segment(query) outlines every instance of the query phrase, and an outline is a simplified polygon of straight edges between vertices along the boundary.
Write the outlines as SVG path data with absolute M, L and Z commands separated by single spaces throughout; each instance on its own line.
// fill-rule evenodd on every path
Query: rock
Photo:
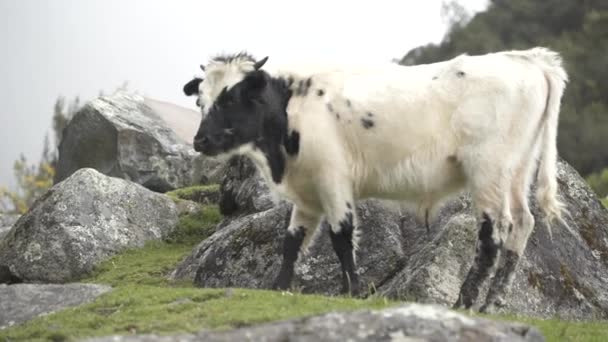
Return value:
M 10 214 L 0 213 L 0 241 L 5 236 L 12 227 L 15 222 L 19 219 L 20 215 L 16 214 Z
M 258 173 L 253 163 L 247 158 L 243 156 L 235 156 L 230 159 L 225 169 L 225 173 L 221 180 L 219 202 L 220 212 L 226 216 L 238 216 L 263 211 L 273 207 L 276 201 L 265 182 Z
M 55 183 L 62 181 L 80 168 L 93 168 L 106 175 L 125 179 L 135 182 L 155 191 L 162 192 L 203 182 L 219 182 L 223 160 L 203 157 L 192 149 L 191 142 L 180 139 L 157 112 L 152 110 L 141 96 L 124 92 L 118 92 L 111 96 L 98 98 L 86 104 L 74 117 L 66 127 L 59 148 L 59 156 L 56 170 Z M 198 119 L 191 124 L 198 127 Z
M 92 169 L 81 169 L 62 182 L 54 186 L 35 202 L 29 212 L 23 215 L 0 244 L 0 268 L 8 269 L 12 276 L 26 282 L 41 282 L 60 283 L 77 279 L 88 273 L 101 261 L 127 248 L 142 247 L 146 241 L 163 238 L 173 231 L 178 221 L 177 211 L 174 202 L 168 197 L 148 190 L 139 185 L 120 179 L 105 176 Z M 8 280 L 0 278 L 0 283 Z
M 537 222 L 517 271 L 512 291 L 502 312 L 542 317 L 559 316 L 566 319 L 608 319 L 608 212 L 582 178 L 566 163 L 560 161 L 558 167 L 560 193 L 572 217 L 565 219 L 575 233 L 571 234 L 564 226 L 553 226 L 553 242 L 550 237 L 535 202 L 532 210 Z M 429 232 L 408 213 L 400 217 L 387 206 L 371 200 L 359 202 L 358 206 L 363 232 L 358 255 L 359 273 L 365 283 L 376 288 L 379 293 L 395 299 L 450 305 L 456 301 L 461 286 L 473 260 L 477 235 L 477 229 L 469 195 L 462 195 L 449 202 L 440 212 Z M 172 277 L 193 280 L 199 286 L 213 287 L 236 286 L 268 289 L 280 266 L 282 238 L 289 219 L 290 206 L 283 204 L 272 207 L 271 197 L 260 183 L 260 178 L 241 161 L 232 160 L 221 187 L 220 197 L 228 198 L 234 209 L 216 233 L 198 246 L 175 270 Z M 310 253 L 296 264 L 295 290 L 334 295 L 339 289 L 339 265 L 328 238 L 321 228 Z M 479 306 L 485 297 L 487 282 L 478 300 Z M 262 201 L 263 205 L 255 205 L 256 201 Z
M 90 339 L 91 342 L 179 341 L 207 341 L 211 342 L 230 341 L 354 341 L 475 341 L 545 341 L 538 329 L 521 324 L 492 321 L 486 319 L 469 317 L 437 306 L 409 304 L 404 306 L 377 311 L 368 310 L 352 312 L 330 313 L 318 316 L 265 324 L 220 332 L 203 331 L 195 335 L 163 336 L 148 335 L 134 336 L 114 336 Z
M 66 308 L 83 304 L 90 302 L 99 296 L 111 290 L 111 287 L 103 285 L 87 284 L 79 284 L 78 283 L 61 285 L 53 284 L 24 284 L 6 285 L 0 284 L 0 322 L 0 330 L 15 325 L 22 323 L 42 315 L 49 314 Z
M 203 287 L 240 287 L 269 288 L 277 274 L 281 261 L 282 242 L 292 207 L 284 203 L 278 206 L 263 212 L 242 217 L 234 220 L 200 244 L 188 258 L 180 264 L 172 276 L 175 279 L 193 279 L 196 284 Z M 379 286 L 392 274 L 401 269 L 404 256 L 400 240 L 400 231 L 398 215 L 384 212 L 379 204 L 373 201 L 367 201 L 358 205 L 363 231 L 359 256 L 359 271 L 362 275 L 362 285 L 370 287 L 370 291 Z M 295 287 L 306 293 L 322 293 L 334 295 L 339 293 L 341 281 L 340 263 L 334 253 L 329 237 L 328 226 L 323 225 L 314 237 L 309 256 L 299 261 L 296 265 Z

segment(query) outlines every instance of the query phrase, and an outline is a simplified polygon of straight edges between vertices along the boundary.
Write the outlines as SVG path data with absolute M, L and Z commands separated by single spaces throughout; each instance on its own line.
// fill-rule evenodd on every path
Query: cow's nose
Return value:
M 209 138 L 205 136 L 201 136 L 203 137 L 196 137 L 194 140 L 194 147 L 195 151 L 200 152 L 202 152 L 205 148 L 209 146 L 210 142 Z

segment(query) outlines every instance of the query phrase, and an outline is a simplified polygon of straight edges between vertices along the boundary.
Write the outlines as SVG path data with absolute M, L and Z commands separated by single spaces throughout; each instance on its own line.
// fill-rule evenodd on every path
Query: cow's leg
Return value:
M 478 168 L 468 176 L 470 180 L 473 199 L 477 211 L 478 229 L 478 238 L 475 259 L 460 290 L 459 296 L 453 307 L 457 308 L 470 308 L 474 303 L 484 282 L 489 276 L 499 257 L 505 237 L 511 223 L 511 217 L 508 198 L 508 191 L 509 179 L 507 170 L 486 165 L 485 169 Z
M 357 226 L 357 219 L 356 210 L 352 194 L 351 188 L 347 186 L 337 186 L 335 181 L 333 187 L 324 189 L 323 205 L 329 227 L 329 232 L 333 248 L 340 262 L 342 271 L 342 293 L 356 296 L 360 294 L 359 279 L 356 270 L 356 252 L 359 233 Z
M 300 251 L 306 251 L 308 243 L 319 223 L 321 214 L 305 212 L 294 205 L 291 216 L 290 222 L 286 232 L 283 244 L 283 259 L 280 271 L 273 285 L 273 289 L 279 289 L 283 290 L 290 287 L 294 272 L 294 265 L 298 258 Z
M 513 220 L 513 224 L 510 230 L 503 249 L 503 253 L 490 287 L 484 304 L 479 311 L 492 311 L 495 307 L 499 307 L 504 305 L 505 296 L 507 295 L 514 277 L 516 268 L 521 257 L 526 247 L 530 235 L 534 227 L 535 220 L 529 209 L 528 202 L 528 193 L 533 175 L 533 170 L 534 164 L 532 159 L 523 163 L 512 184 L 511 191 L 511 209 Z

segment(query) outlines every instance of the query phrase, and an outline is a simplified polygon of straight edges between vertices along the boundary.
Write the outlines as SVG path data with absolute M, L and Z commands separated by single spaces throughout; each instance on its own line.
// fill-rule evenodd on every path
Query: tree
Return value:
M 52 185 L 55 171 L 48 158 L 50 157 L 49 151 L 48 134 L 45 138 L 45 146 L 42 159 L 37 165 L 29 165 L 25 156 L 21 154 L 19 159 L 15 161 L 13 168 L 15 178 L 17 182 L 17 191 L 11 191 L 4 187 L 0 187 L 0 212 L 22 214 L 28 210 L 37 198 L 46 192 Z
M 52 125 L 54 136 L 55 146 L 58 147 L 63 135 L 63 131 L 75 114 L 81 109 L 80 99 L 77 95 L 66 108 L 65 99 L 63 96 L 59 96 L 56 101 L 54 107 L 54 111 L 52 119 Z M 57 157 L 56 149 L 53 150 L 51 161 L 51 165 L 55 165 Z

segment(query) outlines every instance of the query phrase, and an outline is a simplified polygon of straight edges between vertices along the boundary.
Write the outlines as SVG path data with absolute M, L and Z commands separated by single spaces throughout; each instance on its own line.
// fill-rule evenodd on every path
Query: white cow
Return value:
M 262 69 L 267 58 L 257 62 L 247 53 L 215 57 L 204 67 L 205 79 L 193 79 L 184 88 L 186 95 L 197 95 L 203 118 L 194 142 L 195 149 L 205 154 L 237 153 L 249 156 L 273 189 L 294 204 L 284 248 L 283 263 L 274 287 L 283 289 L 290 286 L 294 263 L 324 214 L 331 228 L 331 240 L 342 266 L 344 292 L 357 293 L 359 289 L 354 253 L 357 246 L 357 219 L 354 200 L 371 197 L 403 201 L 414 206 L 420 218 L 428 221 L 447 198 L 465 189 L 472 193 L 480 228 L 475 261 L 462 287 L 456 306 L 470 307 L 477 298 L 480 287 L 494 265 L 498 266 L 482 310 L 500 303 L 509 286 L 534 224 L 527 196 L 539 158 L 537 198 L 548 222 L 562 219 L 563 207 L 557 197 L 556 166 L 556 138 L 560 103 L 567 79 L 558 54 L 542 47 L 525 51 L 510 51 L 477 56 L 463 55 L 445 62 L 408 67 L 392 64 L 362 68 L 303 67 Z

